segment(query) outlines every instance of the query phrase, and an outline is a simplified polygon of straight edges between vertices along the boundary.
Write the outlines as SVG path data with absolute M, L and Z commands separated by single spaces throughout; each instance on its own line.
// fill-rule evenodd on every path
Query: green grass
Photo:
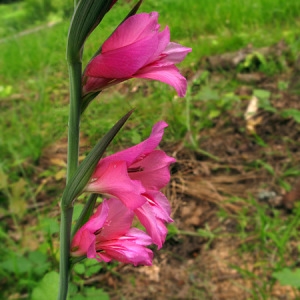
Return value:
M 22 235 L 22 214 L 14 210 L 28 200 L 34 200 L 37 187 L 31 177 L 45 147 L 66 135 L 68 107 L 68 77 L 65 53 L 68 19 L 52 27 L 23 36 L 13 35 L 22 29 L 22 21 L 28 13 L 21 2 L 9 5 L 0 5 L 0 36 L 8 39 L 0 41 L 0 133 L 0 190 L 1 213 L 11 215 L 18 234 Z M 178 68 L 198 70 L 201 57 L 237 50 L 251 43 L 254 47 L 268 46 L 284 38 L 295 55 L 299 49 L 300 1 L 260 0 L 252 1 L 226 0 L 222 1 L 186 0 L 182 1 L 164 0 L 146 0 L 140 11 L 159 11 L 162 28 L 168 24 L 171 31 L 171 40 L 194 49 Z M 125 111 L 136 108 L 128 126 L 132 130 L 123 130 L 108 151 L 137 143 L 147 136 L 153 123 L 163 118 L 170 124 L 165 136 L 165 141 L 176 142 L 183 139 L 189 130 L 191 138 L 187 145 L 198 152 L 198 136 L 202 129 L 213 128 L 215 119 L 231 110 L 242 101 L 232 93 L 239 83 L 230 78 L 218 83 L 211 82 L 210 72 L 204 72 L 189 90 L 186 98 L 180 100 L 171 88 L 159 82 L 132 80 L 127 83 L 122 91 L 111 89 L 107 90 L 91 103 L 82 120 L 81 129 L 93 145 Z M 25 234 L 32 234 L 36 240 L 42 235 L 43 241 L 34 252 L 27 248 L 20 248 L 20 242 L 14 242 L 7 233 L 8 225 L 0 224 L 0 241 L 5 247 L 0 248 L 0 279 L 6 289 L 0 296 L 5 297 L 11 294 L 31 293 L 37 282 L 47 271 L 57 268 L 58 255 L 55 243 L 57 239 L 57 221 L 36 213 L 37 222 L 26 229 Z M 265 270 L 269 275 L 271 271 L 279 271 L 285 267 L 285 253 L 289 251 L 288 240 L 299 240 L 297 229 L 300 225 L 294 214 L 284 220 L 274 209 L 272 218 L 266 214 L 267 208 L 259 205 L 252 199 L 242 199 L 248 204 L 236 217 L 239 239 L 246 239 L 250 234 L 258 236 L 254 244 L 241 244 L 240 253 L 259 253 L 261 261 L 268 263 Z M 125 16 L 133 3 L 119 0 L 115 6 L 87 41 L 84 58 L 85 63 Z M 284 176 L 299 176 L 298 171 L 286 165 L 284 175 L 276 180 L 284 187 L 289 187 Z M 44 184 L 53 199 L 53 207 L 59 200 L 60 191 Z M 258 291 L 253 291 L 254 298 L 261 292 L 267 297 L 270 286 L 276 282 L 272 279 L 269 285 Z M 267 162 L 260 160 L 253 163 L 249 168 L 268 168 Z M 79 285 L 81 269 L 93 269 L 85 263 L 75 271 Z M 54 170 L 50 169 L 40 177 L 53 176 Z M 265 67 L 272 74 L 277 70 L 270 64 Z M 240 273 L 250 277 L 254 275 L 241 268 Z M 228 214 L 221 212 L 220 218 L 230 218 Z M 269 265 L 269 255 L 276 257 Z M 219 233 L 211 233 L 210 238 L 215 238 Z M 296 119 L 300 115 L 294 111 L 293 115 Z M 36 267 L 36 263 L 43 265 L 42 269 Z M 294 211 L 299 217 L 299 207 Z M 35 25 L 26 23 L 29 28 Z M 25 179 L 24 186 L 20 180 Z

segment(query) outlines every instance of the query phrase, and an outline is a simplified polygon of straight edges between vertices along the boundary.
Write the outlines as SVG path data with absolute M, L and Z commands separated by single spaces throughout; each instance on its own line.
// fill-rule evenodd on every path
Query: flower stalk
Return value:
M 81 79 L 82 67 L 81 62 L 73 63 L 72 61 L 69 65 L 70 91 L 70 105 L 68 129 L 68 144 L 67 167 L 67 176 L 66 180 L 67 184 L 74 174 L 78 166 L 79 146 L 79 137 L 80 115 L 81 91 Z M 69 258 L 70 250 L 71 226 L 72 224 L 73 206 L 71 202 L 73 199 L 68 203 L 64 203 L 67 201 L 62 201 L 61 206 L 61 217 L 60 240 L 60 279 L 58 300 L 65 300 L 67 296 L 69 279 L 70 262 Z

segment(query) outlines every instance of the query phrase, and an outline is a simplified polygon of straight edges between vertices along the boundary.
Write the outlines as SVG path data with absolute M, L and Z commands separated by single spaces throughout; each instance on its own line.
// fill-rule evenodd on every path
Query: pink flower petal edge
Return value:
M 152 240 L 147 234 L 140 230 L 131 228 L 132 221 L 134 216 L 133 212 L 129 210 L 118 200 L 113 198 L 111 199 L 105 200 L 99 205 L 95 214 L 91 216 L 90 220 L 77 231 L 72 241 L 71 248 L 71 255 L 75 257 L 85 255 L 89 258 L 93 258 L 102 261 L 108 262 L 114 260 L 135 265 L 152 265 L 153 254 L 151 250 L 145 247 L 151 244 Z
M 132 78 L 141 78 L 157 80 L 174 87 L 180 97 L 184 96 L 187 88 L 186 79 L 180 73 L 174 64 L 180 63 L 192 49 L 170 41 L 170 31 L 168 27 L 161 31 L 158 21 L 158 12 L 135 14 L 123 22 L 103 44 L 100 54 L 95 57 L 88 63 L 83 78 L 83 96 L 89 93 L 99 91 L 119 82 Z

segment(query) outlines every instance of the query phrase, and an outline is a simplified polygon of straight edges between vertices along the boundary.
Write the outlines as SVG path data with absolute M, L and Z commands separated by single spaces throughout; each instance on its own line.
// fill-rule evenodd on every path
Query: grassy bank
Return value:
M 0 241 L 4 246 L 0 251 L 0 273 L 1 297 L 13 299 L 20 297 L 29 299 L 32 291 L 46 272 L 57 268 L 57 216 L 51 215 L 58 202 L 64 175 L 64 163 L 62 159 L 45 155 L 45 149 L 54 144 L 58 153 L 64 145 L 67 127 L 68 99 L 68 76 L 65 58 L 65 51 L 69 20 L 59 13 L 52 19 L 59 20 L 58 24 L 48 27 L 48 17 L 38 23 L 46 27 L 23 35 L 21 19 L 28 15 L 27 7 L 21 3 L 8 5 L 0 5 L 1 26 L 0 57 L 0 144 Z M 270 46 L 284 39 L 290 52 L 288 57 L 279 58 L 284 62 L 279 67 L 271 61 L 264 64 L 264 70 L 258 69 L 270 80 L 281 73 L 289 74 L 289 64 L 293 63 L 299 51 L 300 1 L 260 0 L 250 1 L 228 0 L 220 1 L 184 0 L 145 0 L 140 11 L 159 11 L 162 28 L 168 25 L 171 31 L 171 40 L 192 48 L 193 50 L 179 68 L 191 78 L 199 71 L 197 78 L 190 84 L 186 98 L 180 100 L 171 88 L 161 83 L 135 79 L 104 92 L 91 104 L 82 120 L 82 129 L 88 148 L 99 139 L 124 112 L 135 107 L 135 112 L 128 124 L 128 128 L 114 141 L 109 151 L 139 142 L 147 136 L 154 122 L 163 119 L 169 123 L 164 142 L 166 146 L 176 145 L 174 153 L 183 148 L 192 149 L 199 161 L 209 158 L 214 173 L 218 159 L 218 153 L 211 154 L 203 152 L 198 145 L 209 140 L 210 134 L 224 115 L 224 128 L 235 126 L 231 122 L 242 119 L 248 96 L 240 96 L 236 92 L 241 86 L 251 88 L 265 100 L 263 110 L 274 112 L 274 116 L 283 117 L 270 103 L 270 92 L 259 89 L 255 85 L 238 82 L 234 75 L 238 70 L 221 71 L 217 75 L 205 70 L 204 57 L 238 50 L 250 44 L 256 48 Z M 286 266 L 285 258 L 292 248 L 290 242 L 297 242 L 299 222 L 292 216 L 282 218 L 281 214 L 257 204 L 256 200 L 251 195 L 248 199 L 230 198 L 232 203 L 244 201 L 246 207 L 234 215 L 221 208 L 218 214 L 219 220 L 234 220 L 236 225 L 232 237 L 245 241 L 252 238 L 256 243 L 241 243 L 236 255 L 255 254 L 263 271 L 259 273 L 270 277 L 275 271 L 280 273 Z M 115 6 L 91 36 L 86 44 L 84 62 L 93 54 L 124 17 L 134 2 L 119 0 Z M 288 178 L 300 175 L 288 159 L 278 176 L 267 157 L 262 158 L 242 167 L 247 171 L 260 169 L 274 177 L 274 182 L 283 189 L 291 188 Z M 99 273 L 99 268 L 84 262 L 73 275 L 76 285 L 80 291 L 84 291 L 82 270 L 92 270 L 89 274 Z M 268 283 L 250 291 L 254 299 L 269 299 L 275 278 Z M 210 242 L 231 234 L 202 228 L 202 236 Z M 288 83 L 286 76 L 275 81 L 275 88 L 280 87 L 280 91 L 286 91 Z M 265 149 L 270 141 L 265 141 L 257 135 L 251 138 L 251 142 Z M 234 266 L 242 277 L 258 279 L 250 272 Z M 237 133 L 246 132 L 246 128 L 235 125 Z M 232 165 L 228 163 L 222 172 L 230 173 Z M 115 265 L 109 265 L 105 270 L 111 273 Z M 27 23 L 27 27 L 31 29 L 37 25 Z M 293 120 L 298 118 L 296 106 Z M 280 232 L 280 239 L 271 233 Z M 37 268 L 37 262 L 44 267 Z M 245 141 L 238 141 L 239 146 Z

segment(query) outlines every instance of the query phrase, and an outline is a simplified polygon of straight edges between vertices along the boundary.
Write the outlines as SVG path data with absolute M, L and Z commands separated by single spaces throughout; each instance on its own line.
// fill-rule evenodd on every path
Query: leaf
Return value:
M 0 174 L 0 190 L 3 189 L 7 189 L 8 185 L 8 177 L 1 169 Z
M 281 285 L 286 285 L 291 286 L 295 288 L 300 288 L 300 270 L 299 268 L 294 271 L 293 271 L 289 268 L 285 268 L 280 271 L 276 272 L 275 272 L 271 275 L 279 281 Z
M 98 263 L 94 265 L 88 268 L 87 267 L 86 274 L 89 277 L 93 275 L 98 273 L 102 268 L 101 264 L 99 263 Z
M 32 263 L 33 266 L 32 271 L 35 274 L 39 276 L 43 275 L 50 267 L 50 263 L 47 260 L 47 255 L 39 251 L 32 251 L 34 252 L 30 252 L 28 258 Z
M 32 272 L 35 267 L 35 263 L 34 263 L 28 258 L 23 256 L 19 256 L 11 253 L 10 255 L 6 257 L 4 261 L 0 263 L 0 268 L 10 273 L 14 273 L 19 276 L 28 273 Z
M 269 164 L 261 160 L 257 160 L 257 163 L 267 170 L 271 175 L 274 175 L 275 173 L 273 167 Z
M 213 119 L 217 117 L 221 114 L 221 111 L 216 109 L 214 109 L 210 111 L 208 117 L 209 119 Z
M 22 217 L 26 211 L 27 205 L 26 198 L 25 200 L 26 187 L 27 183 L 26 182 L 22 177 L 19 181 L 10 185 L 11 189 L 11 195 L 9 199 L 10 203 L 9 204 L 9 208 L 10 212 L 18 216 L 18 217 Z
M 79 217 L 84 207 L 84 205 L 80 203 L 76 204 L 74 207 L 73 216 L 73 220 L 78 220 Z
M 48 235 L 52 235 L 52 234 L 60 232 L 59 231 L 59 225 L 58 220 L 50 218 L 43 218 L 41 221 L 40 225 L 42 230 Z
M 300 111 L 296 109 L 287 109 L 283 111 L 282 112 L 282 116 L 286 118 L 289 117 L 293 118 L 297 123 L 300 123 Z
M 66 164 L 64 160 L 60 158 L 50 158 L 50 163 L 53 165 L 61 167 L 66 167 Z
M 91 288 L 86 288 L 87 299 L 92 300 L 100 300 L 98 299 L 105 300 L 109 300 L 109 296 L 106 292 L 101 289 L 97 289 L 93 287 Z
M 78 295 L 78 294 L 72 297 L 71 296 L 71 300 L 100 300 L 98 299 L 105 300 L 109 300 L 109 296 L 106 292 L 101 289 L 97 289 L 94 287 L 90 287 L 92 288 L 85 288 L 83 292 L 83 295 Z
M 68 182 L 63 194 L 61 202 L 64 207 L 68 207 L 72 205 L 73 200 L 81 193 L 88 182 L 99 160 L 102 156 L 110 143 L 126 122 L 134 110 L 131 110 L 120 119 L 105 135 L 96 145 L 89 153 L 82 163 L 80 164 L 75 173 L 69 182 Z
M 253 95 L 260 99 L 265 99 L 269 100 L 271 94 L 270 91 L 261 89 L 256 89 L 253 91 Z
M 58 294 L 59 284 L 58 286 L 59 280 L 59 275 L 56 271 L 52 271 L 48 273 L 47 273 L 39 283 L 38 285 L 33 291 L 32 295 L 31 300 L 57 300 Z
M 219 94 L 214 90 L 213 90 L 208 87 L 205 87 L 199 92 L 198 96 L 198 100 L 202 100 L 206 101 L 213 100 L 219 100 L 220 98 Z
M 74 268 L 74 272 L 80 275 L 84 274 L 85 272 L 85 266 L 81 263 L 77 263 L 76 265 L 75 263 L 73 270 Z

